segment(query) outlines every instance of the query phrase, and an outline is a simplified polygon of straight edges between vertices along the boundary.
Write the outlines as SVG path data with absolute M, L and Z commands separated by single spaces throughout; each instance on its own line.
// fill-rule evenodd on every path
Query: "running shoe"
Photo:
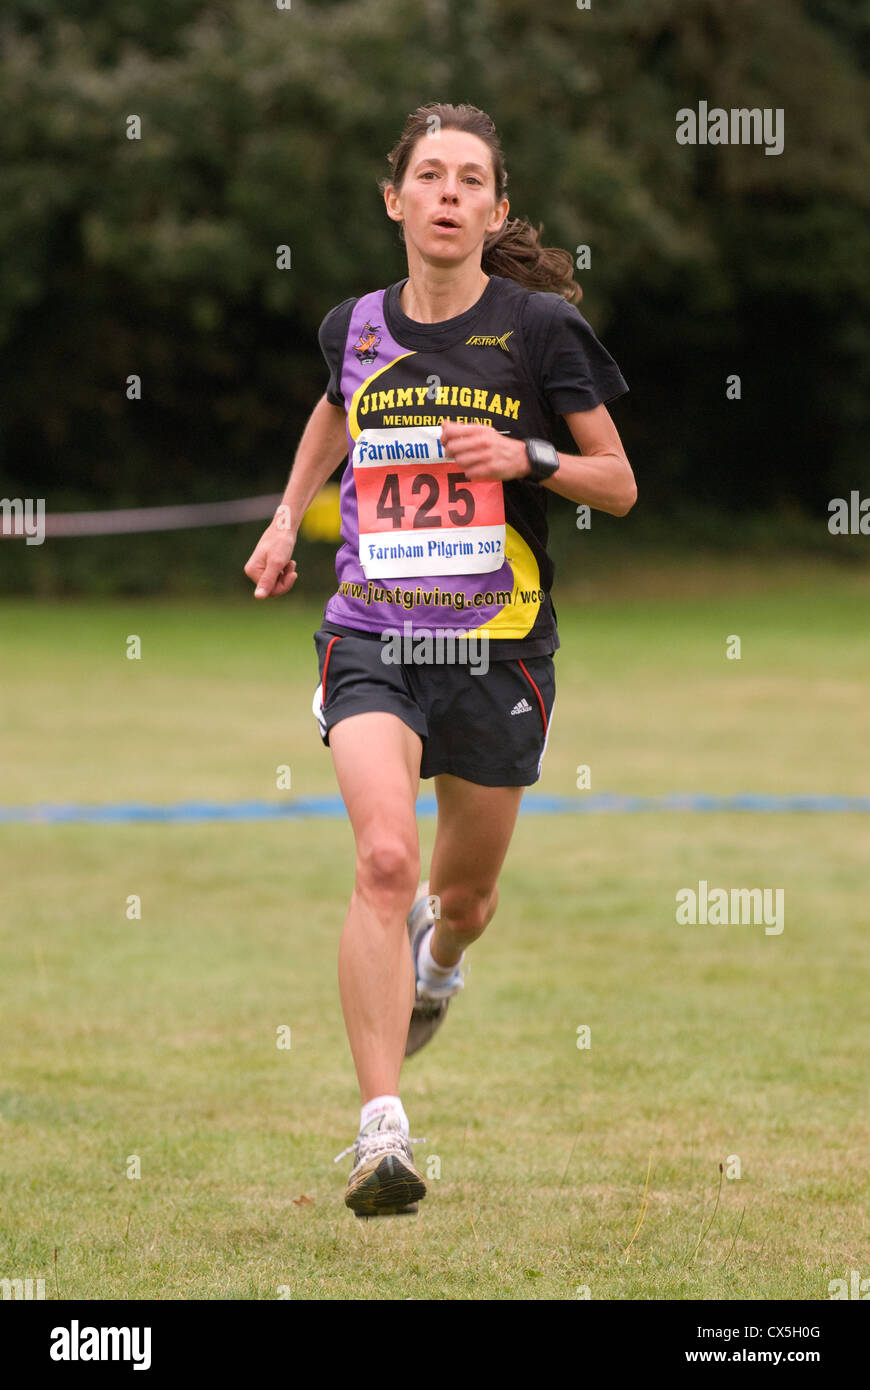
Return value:
M 413 1139 L 404 1133 L 396 1117 L 387 1112 L 374 1116 L 359 1134 L 355 1142 L 335 1157 L 335 1163 L 353 1150 L 354 1165 L 350 1174 L 345 1195 L 345 1204 L 359 1217 L 413 1214 L 417 1213 L 417 1204 L 426 1194 L 425 1184 L 414 1163 L 411 1143 L 425 1143 L 426 1139 Z
M 458 964 L 455 973 L 442 985 L 433 987 L 421 985 L 419 978 L 417 957 L 422 936 L 436 920 L 429 905 L 429 880 L 420 885 L 407 919 L 408 930 L 415 973 L 416 989 L 415 1001 L 410 1020 L 405 1052 L 407 1058 L 425 1045 L 444 1021 L 449 1001 L 464 985 L 464 977 L 470 967 L 463 969 Z

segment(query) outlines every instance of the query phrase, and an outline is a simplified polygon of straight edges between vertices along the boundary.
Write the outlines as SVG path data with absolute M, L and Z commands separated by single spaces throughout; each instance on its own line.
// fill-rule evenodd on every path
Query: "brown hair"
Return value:
M 568 251 L 542 245 L 543 223 L 536 229 L 526 220 L 515 218 L 506 220 L 501 230 L 485 237 L 481 264 L 484 273 L 506 277 L 529 289 L 560 293 L 568 301 L 576 303 L 582 298 L 582 288 L 573 280 L 574 260 Z M 498 203 L 505 195 L 507 175 L 499 139 L 493 121 L 484 111 L 467 104 L 456 105 L 432 102 L 420 107 L 408 117 L 401 137 L 387 156 L 392 175 L 380 178 L 378 185 L 383 193 L 390 184 L 400 191 L 406 173 L 411 154 L 418 140 L 434 128 L 459 130 L 478 136 L 490 149 L 495 179 L 495 199 Z M 400 224 L 400 235 L 404 241 L 404 228 Z

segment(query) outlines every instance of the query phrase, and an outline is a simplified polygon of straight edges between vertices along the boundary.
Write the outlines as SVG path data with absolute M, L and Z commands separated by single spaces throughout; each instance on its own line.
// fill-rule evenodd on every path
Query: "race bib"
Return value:
M 366 578 L 482 573 L 500 569 L 505 562 L 505 518 L 502 480 L 469 480 L 441 445 L 441 426 L 409 428 L 379 428 L 362 430 L 351 454 L 358 507 L 359 561 Z

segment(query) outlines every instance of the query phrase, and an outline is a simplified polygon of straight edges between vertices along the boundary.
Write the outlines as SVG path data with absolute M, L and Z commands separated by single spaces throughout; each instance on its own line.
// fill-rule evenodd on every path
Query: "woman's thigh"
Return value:
M 330 729 L 330 743 L 338 784 L 350 819 L 356 843 L 358 871 L 382 881 L 395 879 L 402 891 L 416 888 L 419 876 L 420 857 L 416 813 L 422 743 L 416 732 L 395 715 L 377 710 L 344 717 Z
M 442 912 L 449 918 L 464 918 L 484 911 L 491 900 L 513 835 L 524 787 L 483 787 L 448 773 L 434 778 L 439 809 L 437 828 L 430 869 L 430 890 L 442 898 Z

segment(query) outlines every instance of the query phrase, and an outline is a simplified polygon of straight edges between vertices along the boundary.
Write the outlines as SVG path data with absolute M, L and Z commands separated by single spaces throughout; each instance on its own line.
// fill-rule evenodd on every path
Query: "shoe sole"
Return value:
M 370 1216 L 416 1214 L 418 1201 L 426 1196 L 426 1187 L 420 1175 L 413 1169 L 393 1155 L 384 1155 L 377 1160 L 377 1166 L 358 1177 L 353 1188 L 348 1190 L 345 1197 L 345 1205 L 358 1216 Z
M 355 1218 L 363 1220 L 378 1219 L 384 1217 L 393 1216 L 418 1215 L 418 1203 L 414 1202 L 406 1207 L 394 1209 L 382 1210 L 375 1213 L 365 1213 L 361 1211 L 354 1211 Z
M 422 1048 L 431 1038 L 444 1021 L 449 1003 L 448 999 L 440 1002 L 444 1004 L 444 1008 L 436 1013 L 430 1011 L 431 1006 L 415 1005 L 410 1021 L 405 1053 L 406 1058 L 414 1054 Z
M 405 1051 L 405 1058 L 412 1056 L 426 1045 L 443 1022 L 449 1002 L 449 998 L 444 1002 L 444 1008 L 436 1012 L 432 1012 L 432 1001 L 421 1002 L 415 1005 L 410 1019 Z M 429 880 L 420 883 L 417 896 L 409 914 L 409 918 L 419 906 L 429 895 Z M 414 950 L 414 940 L 411 939 L 412 955 Z M 412 932 L 409 926 L 409 940 Z

